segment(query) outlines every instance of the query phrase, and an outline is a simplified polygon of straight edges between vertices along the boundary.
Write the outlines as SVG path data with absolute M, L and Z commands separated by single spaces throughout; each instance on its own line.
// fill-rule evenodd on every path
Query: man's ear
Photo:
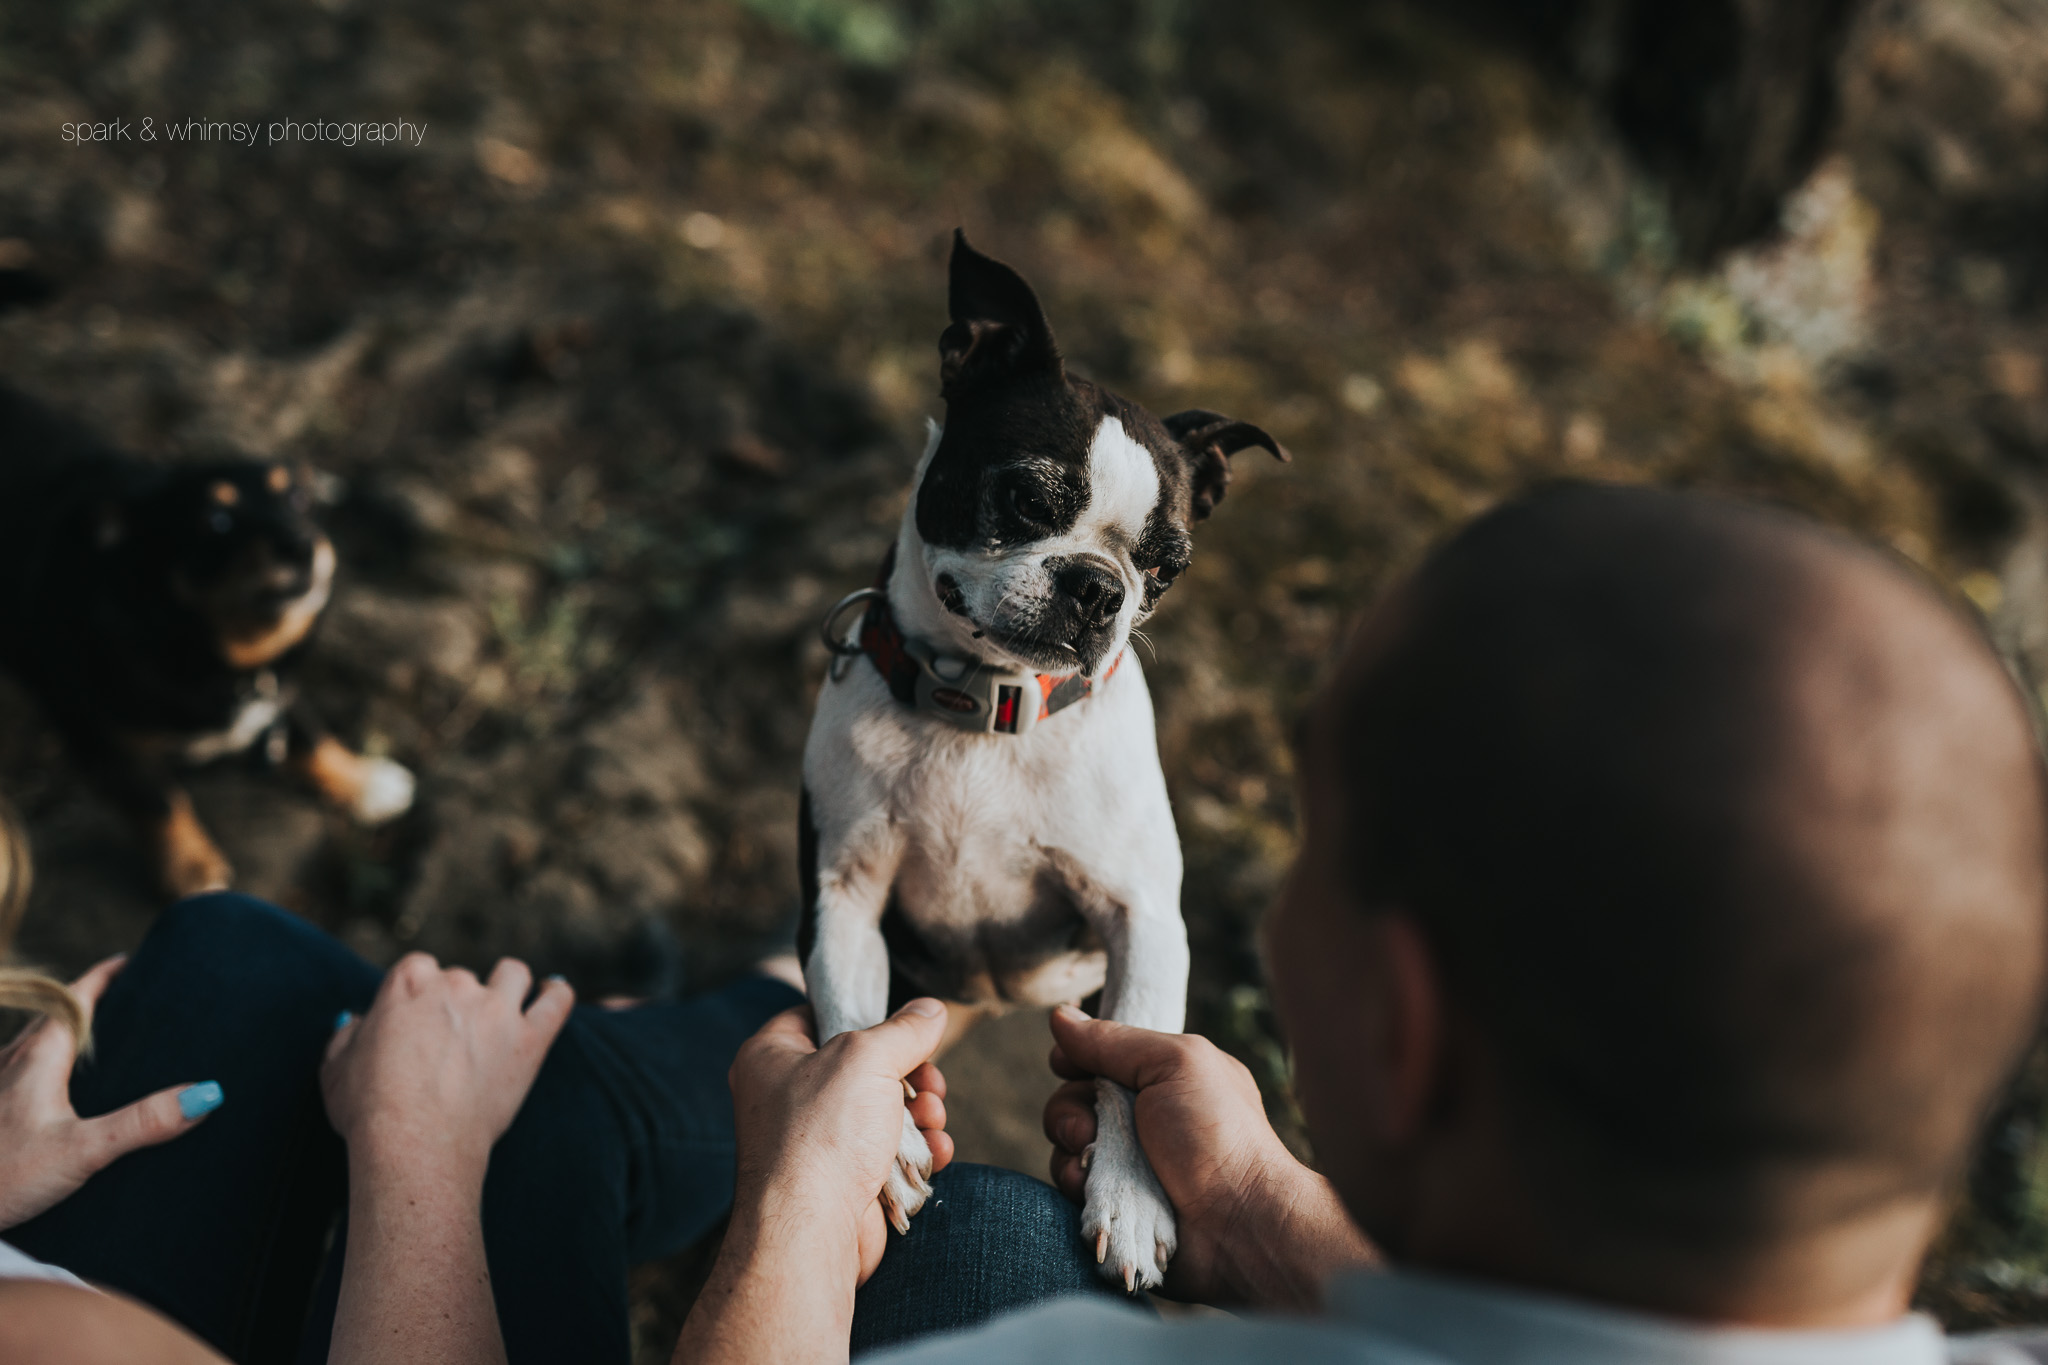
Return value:
M 1191 476 L 1192 518 L 1198 520 L 1208 517 L 1224 496 L 1231 477 L 1228 460 L 1237 451 L 1252 446 L 1264 447 L 1283 463 L 1291 457 L 1275 439 L 1259 427 L 1206 410 L 1191 409 L 1165 417 L 1163 424 L 1185 450 Z
M 1380 1091 L 1382 1132 L 1377 1136 L 1390 1143 L 1411 1143 L 1428 1125 L 1443 1082 L 1445 1006 L 1435 957 L 1416 922 L 1403 912 L 1383 912 L 1371 921 L 1372 951 L 1367 955 L 1369 988 L 1376 1002 L 1373 1035 L 1367 1042 Z
M 940 337 L 942 394 L 949 396 L 959 388 L 985 379 L 1042 376 L 1057 379 L 1063 373 L 1060 355 L 1039 301 L 1028 283 L 1013 269 L 973 249 L 960 229 L 956 229 L 950 264 L 949 297 L 951 324 Z

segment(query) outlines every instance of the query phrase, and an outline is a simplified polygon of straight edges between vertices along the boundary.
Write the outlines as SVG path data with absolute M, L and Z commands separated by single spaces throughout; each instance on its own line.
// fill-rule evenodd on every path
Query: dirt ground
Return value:
M 1187 857 L 1193 1025 L 1247 1059 L 1298 1139 L 1254 934 L 1294 842 L 1289 726 L 1352 615 L 1438 535 L 1516 489 L 1561 474 L 1737 490 L 1793 504 L 1897 548 L 1981 610 L 2030 690 L 2048 662 L 2048 4 L 2038 0 L 1882 0 L 1844 57 L 1842 129 L 1773 239 L 1699 270 L 1680 267 L 1663 202 L 1581 100 L 1511 56 L 1391 3 L 1029 0 L 467 3 L 53 0 L 0 13 L 0 265 L 40 270 L 59 288 L 51 303 L 0 316 L 0 376 L 166 459 L 229 449 L 304 459 L 332 475 L 344 574 L 309 682 L 338 731 L 422 774 L 418 807 L 388 830 L 357 831 L 272 773 L 228 765 L 195 781 L 197 803 L 251 890 L 302 913 L 379 962 L 416 947 L 474 965 L 515 952 L 595 993 L 680 991 L 724 978 L 791 935 L 798 756 L 824 659 L 814 628 L 824 606 L 870 577 L 897 519 L 935 387 L 945 239 L 955 225 L 1035 280 L 1075 367 L 1161 410 L 1203 405 L 1266 425 L 1296 452 L 1286 468 L 1247 458 L 1144 654 Z M 19 693 L 0 689 L 0 784 L 28 815 L 43 875 L 18 953 L 67 969 L 138 940 L 155 911 L 134 852 Z M 1924 1297 L 1956 1323 L 2048 1317 L 2048 1064 L 2039 1064 L 2001 1117 Z M 964 1151 L 1041 1171 L 1042 1023 L 1026 1016 L 984 1030 L 955 1053 Z M 253 122 L 257 140 L 66 142 L 67 122 Z M 642 1274 L 637 1302 L 648 1359 L 662 1358 L 692 1283 L 689 1260 Z M 269 141 L 271 123 L 311 120 L 423 122 L 417 143 Z

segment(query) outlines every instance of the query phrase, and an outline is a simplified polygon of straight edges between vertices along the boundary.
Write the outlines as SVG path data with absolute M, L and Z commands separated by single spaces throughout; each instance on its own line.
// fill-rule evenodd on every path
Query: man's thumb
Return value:
M 1053 1011 L 1050 1025 L 1056 1042 L 1069 1063 L 1081 1071 L 1114 1081 L 1134 1091 L 1155 1083 L 1180 1062 L 1182 1035 L 1167 1034 L 1110 1021 L 1094 1019 L 1072 1006 L 1061 1006 Z
M 81 1148 L 91 1168 L 96 1171 L 131 1151 L 165 1142 L 189 1130 L 224 1102 L 224 1094 L 218 1082 L 211 1081 L 165 1089 L 113 1112 L 81 1122 Z
M 882 1023 L 863 1031 L 879 1062 L 898 1076 L 904 1076 L 931 1057 L 943 1040 L 947 1021 L 946 1007 L 942 1002 L 928 997 L 910 1001 Z

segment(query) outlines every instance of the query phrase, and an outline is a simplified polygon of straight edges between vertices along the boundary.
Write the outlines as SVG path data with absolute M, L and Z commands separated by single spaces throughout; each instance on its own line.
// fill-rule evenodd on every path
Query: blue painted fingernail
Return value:
M 178 1096 L 178 1103 L 182 1116 L 188 1121 L 200 1118 L 219 1108 L 224 1103 L 224 1092 L 219 1083 L 214 1081 L 206 1081 L 186 1087 Z
M 332 1028 L 337 1032 L 353 1021 L 355 1017 L 351 1010 L 343 1009 L 336 1017 Z

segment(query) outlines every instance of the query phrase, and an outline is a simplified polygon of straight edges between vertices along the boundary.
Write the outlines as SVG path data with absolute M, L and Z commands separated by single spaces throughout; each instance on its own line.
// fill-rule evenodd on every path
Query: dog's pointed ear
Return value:
M 105 551 L 115 548 L 126 538 L 127 528 L 126 518 L 120 506 L 113 502 L 105 502 L 98 508 L 94 526 L 94 541 L 96 548 Z
M 949 396 L 961 387 L 989 379 L 1041 376 L 1057 378 L 1063 373 L 1059 351 L 1034 290 L 1015 270 L 973 249 L 961 230 L 956 229 L 949 271 L 949 303 L 951 322 L 940 338 L 942 394 Z
M 1163 425 L 1185 450 L 1191 475 L 1191 515 L 1196 521 L 1208 517 L 1224 496 L 1230 480 L 1229 457 L 1241 449 L 1254 446 L 1264 448 L 1282 462 L 1290 461 L 1290 454 L 1262 428 L 1206 410 L 1191 409 L 1163 418 Z

